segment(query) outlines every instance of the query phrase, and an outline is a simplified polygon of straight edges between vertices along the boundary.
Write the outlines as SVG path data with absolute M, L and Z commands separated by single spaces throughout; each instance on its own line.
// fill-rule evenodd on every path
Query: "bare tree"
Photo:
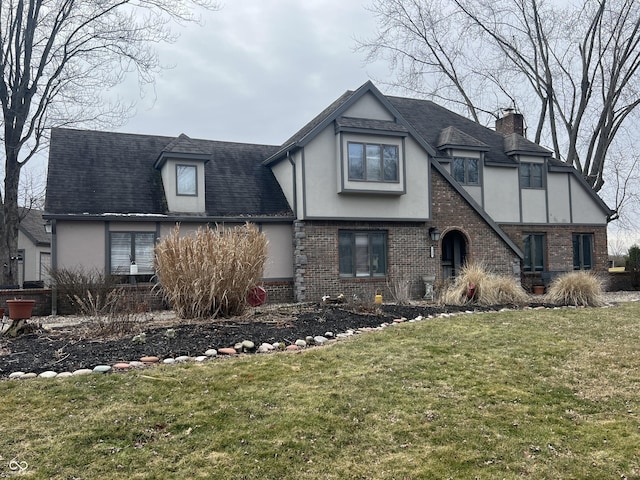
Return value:
M 0 8 L 0 100 L 2 111 L 0 136 L 4 149 L 4 187 L 0 193 L 0 284 L 13 284 L 16 280 L 16 273 L 12 259 L 16 257 L 19 215 L 19 186 L 22 167 L 46 144 L 50 127 L 82 124 L 113 125 L 123 122 L 130 110 L 130 106 L 104 102 L 102 93 L 123 81 L 127 74 L 135 72 L 141 84 L 152 82 L 161 67 L 155 48 L 156 44 L 174 40 L 170 25 L 197 21 L 193 7 L 214 9 L 218 6 L 211 0 L 1 0 Z
M 621 130 L 637 113 L 640 97 L 640 3 L 633 0 L 584 0 L 581 6 L 562 6 L 557 2 L 541 0 L 374 0 L 370 8 L 378 18 L 378 33 L 372 39 L 360 42 L 360 47 L 368 52 L 369 59 L 386 58 L 397 74 L 394 86 L 410 89 L 463 106 L 473 119 L 488 121 L 487 111 L 495 116 L 505 106 L 514 107 L 536 119 L 534 140 L 550 146 L 556 157 L 576 167 L 594 190 L 600 191 L 605 183 L 609 154 Z M 619 188 L 634 170 L 617 170 Z M 630 194 L 628 181 L 624 193 Z M 629 200 L 629 196 L 615 200 Z

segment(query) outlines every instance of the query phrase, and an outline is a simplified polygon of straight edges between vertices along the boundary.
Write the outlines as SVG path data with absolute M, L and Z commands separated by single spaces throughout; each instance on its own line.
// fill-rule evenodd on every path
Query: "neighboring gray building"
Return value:
M 49 270 L 51 263 L 51 234 L 47 233 L 45 229 L 45 222 L 42 216 L 43 211 L 31 209 L 30 210 L 22 209 L 20 213 L 21 220 L 19 225 L 18 248 L 18 257 L 16 264 L 18 271 L 18 282 L 21 287 L 26 281 L 28 287 L 30 283 L 37 282 L 41 282 L 45 285 L 49 285 Z

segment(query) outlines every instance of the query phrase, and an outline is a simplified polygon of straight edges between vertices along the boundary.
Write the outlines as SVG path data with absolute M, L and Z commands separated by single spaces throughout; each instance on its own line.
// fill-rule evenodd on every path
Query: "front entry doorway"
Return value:
M 458 230 L 452 230 L 443 235 L 441 240 L 442 256 L 442 264 L 443 280 L 454 278 L 459 274 L 461 269 L 465 262 L 467 251 L 467 243 L 465 235 Z

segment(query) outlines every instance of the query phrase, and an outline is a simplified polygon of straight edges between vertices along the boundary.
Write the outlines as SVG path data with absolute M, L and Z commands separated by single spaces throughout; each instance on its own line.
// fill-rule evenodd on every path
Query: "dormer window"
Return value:
M 468 185 L 479 185 L 479 158 L 458 157 L 454 157 L 452 161 L 452 174 L 455 180 L 461 184 Z
M 348 142 L 348 177 L 350 181 L 387 182 L 399 182 L 399 149 L 397 145 L 376 144 L 366 143 Z
M 197 196 L 198 192 L 197 185 L 197 165 L 188 165 L 176 164 L 176 194 L 183 196 Z
M 211 158 L 211 154 L 200 149 L 199 143 L 190 139 L 182 133 L 178 138 L 169 143 L 160 154 L 154 165 L 156 169 L 160 170 L 164 192 L 169 212 L 200 213 L 206 212 L 205 185 L 205 165 Z

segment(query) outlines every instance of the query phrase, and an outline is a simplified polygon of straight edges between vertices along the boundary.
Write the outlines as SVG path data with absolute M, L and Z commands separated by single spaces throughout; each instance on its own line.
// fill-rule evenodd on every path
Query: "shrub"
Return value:
M 629 248 L 628 255 L 625 266 L 626 271 L 630 272 L 632 286 L 637 290 L 640 286 L 640 248 L 638 245 L 634 245 Z
M 246 299 L 248 291 L 258 283 L 262 275 L 267 256 L 267 246 L 266 237 L 254 225 L 246 224 L 232 229 L 200 229 L 193 235 L 180 238 L 179 227 L 157 244 L 155 252 L 157 278 L 165 298 L 172 306 L 178 315 L 183 318 L 198 318 L 239 315 L 246 307 Z
M 449 283 L 440 294 L 438 299 L 440 303 L 447 305 L 457 305 L 474 304 L 483 306 L 512 304 L 519 305 L 528 302 L 528 296 L 516 278 L 492 273 L 481 263 L 468 263 L 462 268 L 459 275 L 455 277 L 453 283 Z M 474 290 L 473 296 L 470 297 L 470 288 L 473 284 Z
M 602 284 L 600 279 L 593 273 L 586 271 L 575 271 L 557 277 L 549 286 L 546 297 L 549 302 L 561 305 L 590 306 L 599 306 L 603 304 L 602 293 Z
M 86 314 L 86 307 L 91 306 L 91 310 L 95 312 L 101 311 L 112 301 L 111 296 L 116 287 L 116 277 L 113 276 L 96 269 L 92 270 L 87 270 L 81 267 L 73 269 L 56 269 L 50 271 L 52 282 L 56 284 L 59 297 L 66 300 L 67 308 L 59 308 L 60 313 L 81 313 Z
M 387 287 L 395 303 L 399 305 L 406 305 L 410 304 L 411 286 L 412 282 L 409 278 L 401 274 L 398 268 L 394 268 L 390 279 L 387 279 Z

